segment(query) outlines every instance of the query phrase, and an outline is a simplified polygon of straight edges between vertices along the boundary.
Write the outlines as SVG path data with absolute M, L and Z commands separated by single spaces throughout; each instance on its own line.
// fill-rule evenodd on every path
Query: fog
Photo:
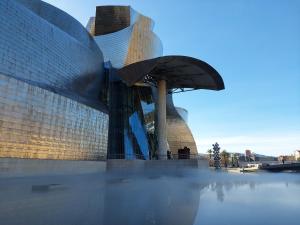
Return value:
M 160 168 L 152 171 L 117 171 L 78 175 L 70 175 L 15 178 L 0 178 L 0 224 L 6 225 L 15 224 L 33 225 L 37 224 L 78 225 L 84 224 L 89 225 L 99 224 L 110 225 L 131 224 L 135 225 L 148 224 L 177 225 L 208 224 L 244 224 L 283 224 L 287 222 L 291 224 L 297 224 L 300 207 L 300 173 L 282 173 L 233 174 L 204 169 L 169 170 Z

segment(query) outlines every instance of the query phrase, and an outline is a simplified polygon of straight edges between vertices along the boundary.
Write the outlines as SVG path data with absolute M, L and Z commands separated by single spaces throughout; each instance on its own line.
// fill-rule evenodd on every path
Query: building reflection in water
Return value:
M 206 186 L 192 180 L 182 179 L 182 176 L 161 176 L 154 173 L 139 177 L 135 176 L 129 177 L 114 176 L 106 182 L 104 201 L 103 224 L 111 225 L 128 224 L 136 225 L 145 224 L 184 225 L 191 225 L 193 224 L 198 211 L 201 190 Z
M 249 186 L 249 188 L 251 191 L 255 191 L 255 188 L 259 183 L 258 184 L 253 181 L 230 181 L 224 182 L 220 181 L 216 181 L 216 182 L 211 183 L 208 185 L 208 189 L 211 191 L 216 193 L 217 200 L 221 202 L 225 201 L 224 200 L 225 194 L 224 192 L 228 192 L 232 190 L 233 189 L 237 189 L 242 186 Z

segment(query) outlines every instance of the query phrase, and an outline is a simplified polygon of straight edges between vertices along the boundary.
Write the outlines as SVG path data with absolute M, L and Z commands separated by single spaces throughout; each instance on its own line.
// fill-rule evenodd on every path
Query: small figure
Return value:
M 170 160 L 172 159 L 171 155 L 171 151 L 169 149 L 167 152 L 167 159 Z

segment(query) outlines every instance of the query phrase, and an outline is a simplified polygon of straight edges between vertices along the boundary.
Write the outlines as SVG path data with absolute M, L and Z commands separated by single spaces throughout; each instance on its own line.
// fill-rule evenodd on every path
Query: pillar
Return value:
M 166 95 L 167 91 L 166 86 L 166 81 L 164 80 L 159 80 L 157 86 L 158 95 L 157 96 L 157 127 L 158 150 L 158 155 L 159 159 L 167 159 L 167 153 L 168 147 L 167 143 L 166 126 Z

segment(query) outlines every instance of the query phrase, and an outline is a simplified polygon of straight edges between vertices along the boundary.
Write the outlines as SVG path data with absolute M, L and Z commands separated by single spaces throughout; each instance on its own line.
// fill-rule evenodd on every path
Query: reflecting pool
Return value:
M 33 177 L 21 178 L 0 178 L 0 224 L 7 225 L 15 224 L 34 225 L 38 224 L 45 225 L 51 224 L 64 225 L 107 225 L 134 224 L 139 225 L 143 224 L 182 225 L 215 225 L 219 224 L 226 225 L 254 225 L 263 224 L 274 225 L 293 224 L 298 225 L 300 220 L 299 214 L 300 210 L 300 173 L 275 173 L 233 174 L 204 170 L 190 170 L 173 173 L 169 172 L 162 175 L 161 171 L 133 174 L 108 173 L 96 174 Z

